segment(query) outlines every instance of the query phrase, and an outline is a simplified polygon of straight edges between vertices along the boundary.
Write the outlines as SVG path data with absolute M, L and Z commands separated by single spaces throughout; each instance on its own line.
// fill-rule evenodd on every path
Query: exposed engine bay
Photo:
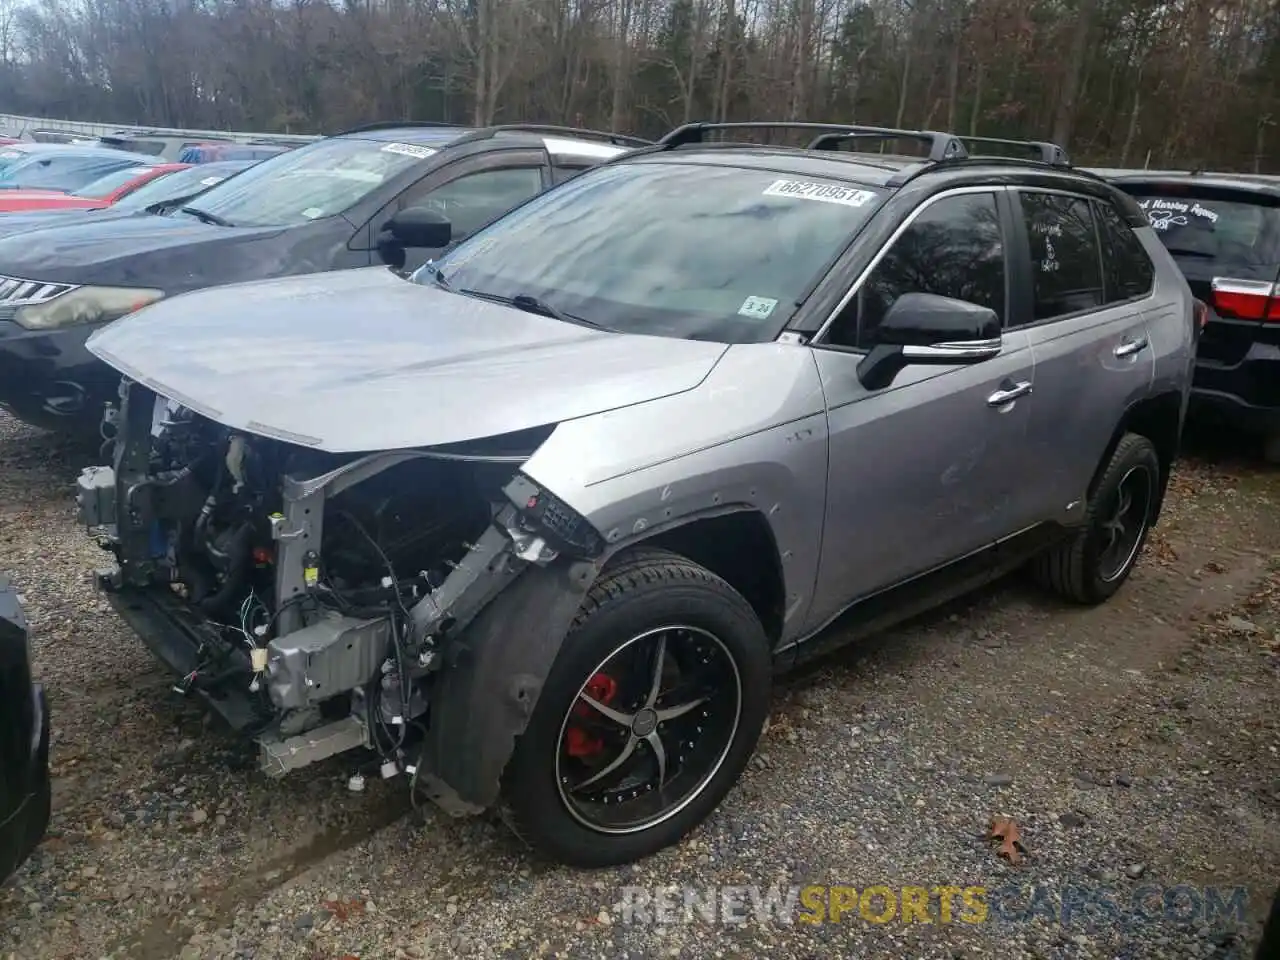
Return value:
M 585 557 L 604 549 L 599 536 L 586 522 L 518 471 L 551 428 L 455 448 L 337 456 L 264 435 L 237 433 L 136 383 L 123 382 L 120 409 L 109 409 L 103 425 L 114 463 L 85 469 L 79 480 L 78 501 L 85 526 L 103 531 L 101 542 L 117 563 L 96 576 L 118 611 L 176 676 L 176 691 L 201 696 L 237 729 L 257 739 L 262 769 L 274 776 L 359 746 L 378 751 L 384 777 L 414 770 L 410 749 L 429 724 L 434 678 L 445 667 L 450 641 L 527 566 L 548 564 L 564 551 Z

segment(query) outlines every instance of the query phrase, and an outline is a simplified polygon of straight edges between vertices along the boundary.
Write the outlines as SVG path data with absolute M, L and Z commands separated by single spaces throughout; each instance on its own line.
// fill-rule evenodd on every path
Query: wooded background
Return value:
M 481 124 L 519 120 L 588 126 L 654 137 L 687 120 L 803 119 L 942 129 L 968 134 L 1054 140 L 1068 147 L 1076 163 L 1280 172 L 1280 3 L 1271 0 L 596 0 L 0 0 L 0 105 L 10 112 L 78 120 L 321 134 L 379 119 L 419 119 Z

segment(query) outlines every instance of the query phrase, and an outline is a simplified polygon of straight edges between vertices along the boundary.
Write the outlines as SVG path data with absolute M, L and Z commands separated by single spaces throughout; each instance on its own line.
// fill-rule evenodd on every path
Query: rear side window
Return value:
M 1111 304 L 1144 296 L 1151 292 L 1154 282 L 1154 266 L 1141 242 L 1111 203 L 1099 202 L 1094 205 L 1103 246 L 1106 302 Z
M 1275 208 L 1247 202 L 1204 197 L 1180 196 L 1164 193 L 1135 196 L 1160 239 L 1174 256 L 1213 261 L 1225 268 L 1235 265 L 1270 265 L 1280 258 L 1277 248 L 1280 231 L 1280 213 Z
M 1034 321 L 1042 321 L 1101 307 L 1105 301 L 1103 286 L 1102 261 L 1090 202 L 1085 198 L 1059 194 L 1022 192 L 1020 201 L 1029 241 L 1032 273 Z

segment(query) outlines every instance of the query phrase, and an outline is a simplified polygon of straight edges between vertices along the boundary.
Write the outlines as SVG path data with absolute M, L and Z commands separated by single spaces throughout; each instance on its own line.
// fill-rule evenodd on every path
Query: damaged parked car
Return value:
M 737 127 L 697 123 L 571 179 L 507 214 L 409 277 L 373 268 L 226 286 L 156 303 L 95 334 L 88 348 L 122 374 L 112 464 L 88 468 L 78 481 L 81 516 L 115 558 L 96 578 L 116 609 L 189 691 L 259 742 L 262 769 L 276 776 L 351 748 L 370 747 L 417 792 L 457 815 L 495 807 L 537 851 L 585 867 L 635 860 L 675 842 L 716 808 L 746 766 L 768 714 L 772 673 L 1030 563 L 1044 583 L 1083 605 L 1106 601 L 1128 577 L 1160 509 L 1184 418 L 1194 346 L 1193 296 L 1132 198 L 1069 165 L 1053 145 L 1027 144 L 1038 160 L 973 156 L 949 134 L 813 124 L 774 124 L 813 138 L 805 147 L 707 143 L 708 133 Z M 891 138 L 924 144 L 927 156 L 902 159 L 844 148 Z M 414 219 L 431 246 L 444 246 L 451 227 L 440 211 Z

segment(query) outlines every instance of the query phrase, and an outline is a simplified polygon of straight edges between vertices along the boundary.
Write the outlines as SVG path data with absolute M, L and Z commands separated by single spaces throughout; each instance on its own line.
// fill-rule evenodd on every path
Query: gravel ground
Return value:
M 1069 609 L 1015 580 L 846 652 L 785 683 L 751 770 L 719 811 L 685 843 L 635 867 L 581 873 L 533 862 L 499 826 L 410 810 L 402 783 L 371 778 L 362 794 L 345 788 L 356 763 L 340 757 L 275 783 L 254 771 L 251 755 L 170 690 L 168 679 L 93 592 L 86 574 L 106 556 L 73 524 L 70 484 L 88 455 L 0 416 L 0 568 L 19 584 L 32 622 L 37 671 L 52 693 L 55 811 L 49 839 L 0 894 L 0 957 L 151 960 L 481 957 L 692 957 L 1135 958 L 1248 957 L 1280 863 L 1280 659 L 1280 473 L 1218 452 L 1190 456 L 1179 469 L 1165 519 L 1129 585 L 1103 609 Z M 871 920 L 885 902 L 878 897 L 834 923 L 716 922 L 675 909 L 660 925 L 623 909 L 631 888 L 796 885 L 984 887 L 987 922 L 965 923 L 959 898 L 948 924 L 932 898 L 932 923 Z M 1161 912 L 1159 890 L 1179 884 L 1250 890 L 1245 924 L 1209 922 L 1186 888 Z M 995 815 L 1011 815 L 1021 827 L 1025 855 L 1016 866 L 1002 861 L 984 833 Z M 1105 887 L 1123 912 L 1054 913 L 1053 904 Z M 1130 899 L 1145 888 L 1145 922 L 1128 914 Z

